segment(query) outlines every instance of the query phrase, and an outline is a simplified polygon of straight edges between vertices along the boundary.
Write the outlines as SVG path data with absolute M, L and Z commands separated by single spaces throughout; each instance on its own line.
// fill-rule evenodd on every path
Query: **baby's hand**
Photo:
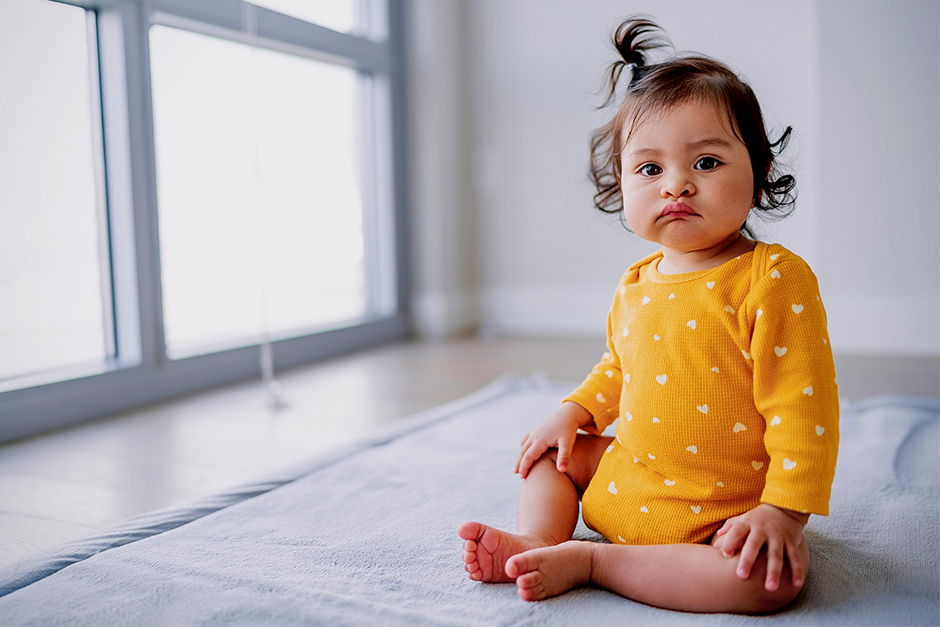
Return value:
M 549 448 L 557 447 L 556 467 L 559 472 L 565 472 L 572 452 L 578 429 L 584 427 L 593 420 L 589 412 L 576 403 L 566 402 L 555 412 L 530 431 L 522 441 L 520 452 L 513 471 L 520 474 L 525 479 L 531 467 Z
M 805 540 L 802 531 L 810 515 L 783 509 L 767 504 L 760 504 L 755 508 L 739 516 L 727 520 L 717 533 L 717 537 L 724 537 L 721 549 L 725 557 L 731 557 L 740 549 L 737 573 L 741 579 L 746 579 L 750 576 L 751 570 L 763 546 L 767 545 L 767 567 L 765 583 L 766 590 L 774 591 L 778 588 L 785 558 L 789 560 L 793 585 L 801 586 L 805 578 L 806 567 L 800 557 L 799 548 Z

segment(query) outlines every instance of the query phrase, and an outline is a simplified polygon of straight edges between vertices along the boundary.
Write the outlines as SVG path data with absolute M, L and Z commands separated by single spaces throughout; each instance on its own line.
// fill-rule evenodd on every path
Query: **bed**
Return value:
M 813 517 L 805 531 L 814 558 L 805 588 L 789 608 L 769 617 L 682 614 L 646 606 L 589 586 L 537 604 L 520 601 L 512 584 L 479 584 L 463 572 L 457 525 L 468 518 L 513 529 L 519 478 L 510 471 L 521 437 L 534 422 L 554 408 L 572 386 L 536 376 L 502 378 L 478 393 L 401 422 L 367 440 L 258 481 L 197 502 L 132 518 L 103 532 L 23 560 L 0 571 L 0 624 L 133 624 L 174 625 L 283 624 L 532 625 L 684 624 L 940 625 L 940 403 L 935 399 L 892 396 L 842 403 L 842 443 L 829 517 Z M 579 525 L 576 538 L 601 540 Z

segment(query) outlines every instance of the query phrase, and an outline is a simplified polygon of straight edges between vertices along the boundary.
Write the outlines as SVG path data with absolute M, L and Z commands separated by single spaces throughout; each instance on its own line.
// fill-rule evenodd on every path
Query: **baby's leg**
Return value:
M 793 585 L 788 564 L 784 567 L 779 588 L 773 592 L 765 590 L 766 554 L 762 551 L 748 579 L 742 580 L 736 574 L 738 556 L 725 558 L 718 547 L 700 544 L 651 545 L 642 546 L 614 545 L 586 542 L 567 542 L 561 545 L 531 550 L 510 558 L 506 565 L 507 575 L 515 577 L 520 596 L 526 600 L 538 600 L 560 594 L 577 586 L 592 583 L 628 598 L 651 605 L 679 611 L 757 614 L 773 612 L 785 606 L 795 598 L 800 588 Z M 805 540 L 801 546 L 803 564 L 809 564 L 809 553 Z
M 459 536 L 465 540 L 463 557 L 466 569 L 472 579 L 488 582 L 507 582 L 516 579 L 505 572 L 506 561 L 514 555 L 534 548 L 555 545 L 570 539 L 578 520 L 578 503 L 612 438 L 579 434 L 573 448 L 571 460 L 565 473 L 558 472 L 555 463 L 557 449 L 551 449 L 533 465 L 520 490 L 516 534 L 510 533 L 475 522 L 465 522 L 458 529 Z

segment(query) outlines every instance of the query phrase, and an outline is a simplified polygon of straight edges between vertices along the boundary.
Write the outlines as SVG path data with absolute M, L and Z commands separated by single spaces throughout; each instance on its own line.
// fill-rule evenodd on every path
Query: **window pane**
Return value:
M 369 305 L 364 256 L 360 118 L 364 79 L 353 70 L 163 26 L 153 26 L 150 32 L 165 335 L 168 353 L 174 357 L 203 352 L 215 346 L 256 341 L 265 332 L 280 335 L 347 324 L 366 315 Z
M 87 16 L 82 8 L 40 0 L 4 0 L 0 5 L 0 161 L 0 379 L 80 364 L 103 362 L 108 356 L 111 337 L 106 318 L 110 313 L 108 266 L 102 263 L 102 239 L 96 165 L 100 146 L 100 119 L 97 115 L 97 81 L 91 70 Z

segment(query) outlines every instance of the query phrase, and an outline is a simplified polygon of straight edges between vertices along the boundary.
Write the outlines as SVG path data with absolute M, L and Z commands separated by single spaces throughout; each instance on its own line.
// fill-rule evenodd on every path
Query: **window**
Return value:
M 94 32 L 94 16 L 77 7 L 33 0 L 7 0 L 0 8 L 0 104 L 0 258 L 0 380 L 81 365 L 100 365 L 114 355 L 106 216 L 103 192 L 96 50 L 89 44 Z
M 259 373 L 259 345 L 280 368 L 400 336 L 408 330 L 401 304 L 407 277 L 401 211 L 405 177 L 401 159 L 403 134 L 401 0 L 259 0 L 253 5 L 235 0 L 6 0 L 0 6 L 0 69 L 2 116 L 0 120 L 0 362 L 0 441 Z
M 214 346 L 255 340 L 267 333 L 285 335 L 360 319 L 369 313 L 363 222 L 364 170 L 361 134 L 371 81 L 351 69 L 167 27 L 154 26 L 150 32 L 159 227 L 166 345 L 171 357 L 190 354 Z

